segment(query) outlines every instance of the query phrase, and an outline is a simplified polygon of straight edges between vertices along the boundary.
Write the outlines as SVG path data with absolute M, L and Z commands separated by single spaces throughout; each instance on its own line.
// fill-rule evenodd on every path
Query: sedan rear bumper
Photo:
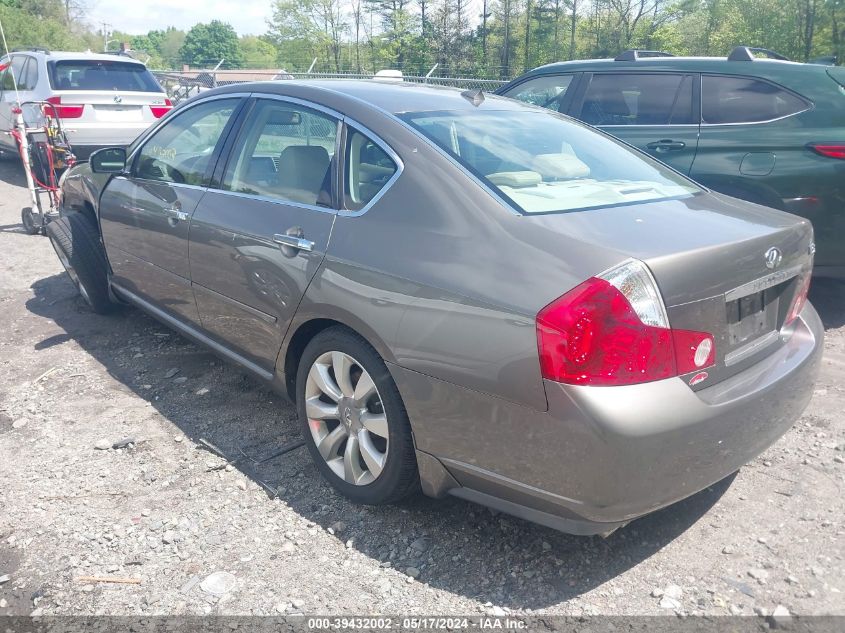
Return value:
M 789 429 L 808 404 L 821 360 L 823 328 L 815 309 L 808 303 L 787 342 L 779 350 L 747 370 L 706 389 L 694 393 L 680 378 L 622 387 L 578 387 L 547 382 L 548 412 L 539 412 L 427 378 L 410 377 L 405 370 L 396 370 L 400 391 L 411 389 L 409 411 L 418 449 L 437 458 L 451 476 L 433 477 L 434 485 L 426 481 L 426 473 L 435 469 L 423 467 L 423 488 L 430 494 L 453 494 L 569 532 L 585 534 L 606 533 L 631 520 L 689 496 L 728 476 L 763 452 Z

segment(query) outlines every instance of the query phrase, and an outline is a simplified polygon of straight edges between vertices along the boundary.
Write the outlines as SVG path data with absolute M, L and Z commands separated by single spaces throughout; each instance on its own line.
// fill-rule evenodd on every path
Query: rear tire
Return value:
M 410 424 L 401 396 L 382 358 L 363 338 L 343 327 L 332 327 L 317 334 L 306 347 L 299 362 L 296 385 L 297 405 L 303 436 L 314 463 L 325 479 L 339 492 L 354 502 L 372 505 L 395 503 L 419 490 L 419 477 Z
M 47 235 L 68 275 L 88 305 L 97 313 L 104 314 L 114 310 L 115 304 L 110 298 L 108 284 L 108 267 L 97 229 L 90 219 L 78 212 L 72 211 L 47 224 Z

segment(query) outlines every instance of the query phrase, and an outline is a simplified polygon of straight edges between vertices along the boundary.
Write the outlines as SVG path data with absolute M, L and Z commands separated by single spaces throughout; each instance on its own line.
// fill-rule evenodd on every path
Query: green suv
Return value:
M 813 221 L 816 243 L 816 274 L 845 278 L 845 68 L 789 62 L 761 49 L 738 47 L 726 58 L 685 58 L 652 51 L 626 51 L 615 59 L 562 62 L 536 68 L 499 89 L 497 93 L 568 114 L 620 138 L 715 191 L 803 216 Z M 754 55 L 760 51 L 769 56 L 764 59 Z

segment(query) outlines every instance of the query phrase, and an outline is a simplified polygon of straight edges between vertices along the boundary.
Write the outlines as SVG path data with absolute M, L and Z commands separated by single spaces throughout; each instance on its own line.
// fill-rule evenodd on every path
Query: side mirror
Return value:
M 127 157 L 125 148 L 105 148 L 95 151 L 90 155 L 89 160 L 92 172 L 97 173 L 118 173 L 125 170 Z

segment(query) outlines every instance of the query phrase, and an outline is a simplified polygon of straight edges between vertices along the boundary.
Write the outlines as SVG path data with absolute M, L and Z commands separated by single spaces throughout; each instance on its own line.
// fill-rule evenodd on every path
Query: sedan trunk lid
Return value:
M 718 194 L 701 193 L 688 198 L 532 217 L 549 229 L 580 238 L 602 250 L 616 252 L 621 259 L 632 257 L 645 262 L 652 272 L 661 292 L 672 327 L 712 333 L 716 343 L 716 363 L 698 383 L 703 387 L 734 374 L 776 350 L 785 339 L 784 328 L 789 309 L 804 277 L 811 274 L 814 249 L 812 227 L 806 219 Z

